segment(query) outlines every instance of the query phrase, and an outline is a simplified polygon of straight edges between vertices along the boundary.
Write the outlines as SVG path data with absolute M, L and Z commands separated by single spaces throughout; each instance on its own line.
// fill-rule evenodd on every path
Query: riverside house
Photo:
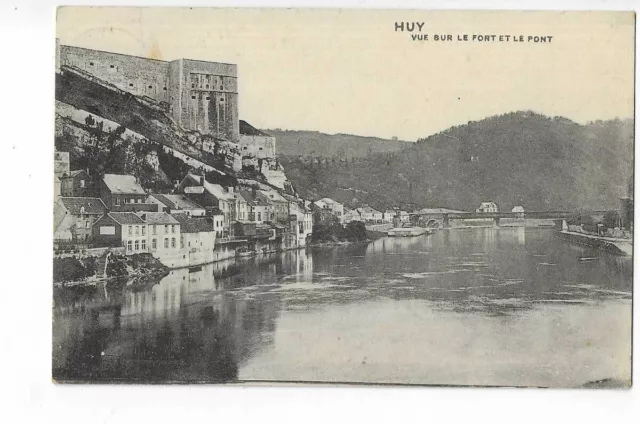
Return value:
M 318 207 L 330 211 L 330 213 L 337 217 L 340 223 L 344 223 L 344 205 L 332 199 L 328 198 L 323 198 L 313 203 Z
M 232 221 L 236 220 L 236 200 L 235 196 L 227 191 L 220 185 L 207 182 L 204 176 L 196 175 L 189 173 L 180 184 L 178 189 L 195 202 L 201 205 L 206 209 L 210 208 L 219 210 L 224 216 L 222 232 L 224 237 L 230 235 Z
M 171 214 L 182 213 L 186 214 L 188 216 L 205 216 L 205 208 L 192 200 L 183 194 L 150 194 L 147 199 L 147 203 L 153 203 L 158 204 L 159 208 L 158 212 L 166 212 Z
M 213 262 L 214 258 L 214 250 L 216 238 L 216 234 L 213 227 L 213 221 L 207 217 L 190 217 L 185 214 L 179 213 L 171 216 L 180 223 L 181 236 L 181 253 L 185 256 L 183 262 L 186 265 L 193 266 Z
M 143 253 L 148 251 L 147 242 L 147 223 L 139 216 L 132 212 L 110 212 L 100 218 L 94 223 L 92 231 L 94 244 L 95 247 L 119 247 L 124 246 L 126 250 L 126 254 Z
M 157 205 L 144 203 L 148 196 L 144 190 L 139 184 L 134 176 L 129 175 L 105 174 L 101 183 L 100 190 L 100 196 L 104 203 L 110 211 L 119 212 L 157 211 Z
M 100 198 L 82 197 L 61 197 L 54 203 L 54 243 L 66 242 L 76 244 L 90 244 L 92 241 L 92 228 L 95 221 L 107 212 L 106 207 Z
M 165 212 L 142 212 L 137 215 L 146 222 L 148 227 L 146 236 L 147 240 L 146 244 L 150 253 L 168 267 L 180 266 L 184 261 L 183 253 L 181 249 L 181 226 L 178 220 Z

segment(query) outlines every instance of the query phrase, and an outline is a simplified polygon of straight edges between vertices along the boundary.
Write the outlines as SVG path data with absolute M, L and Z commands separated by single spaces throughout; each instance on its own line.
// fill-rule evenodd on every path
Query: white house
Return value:
M 479 208 L 475 209 L 477 213 L 495 213 L 499 212 L 497 205 L 493 202 L 482 202 Z
M 344 223 L 344 205 L 332 199 L 328 198 L 323 198 L 313 203 L 320 208 L 330 210 L 332 214 L 338 218 L 340 223 Z
M 519 206 L 514 206 L 511 211 L 512 213 L 516 213 L 519 219 L 520 218 L 524 218 L 524 215 L 525 211 L 523 207 L 518 205 Z

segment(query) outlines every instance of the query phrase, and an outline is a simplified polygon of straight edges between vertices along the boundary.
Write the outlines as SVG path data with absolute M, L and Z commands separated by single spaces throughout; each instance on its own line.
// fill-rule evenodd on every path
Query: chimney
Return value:
M 229 186 L 228 188 L 228 192 L 230 193 L 234 193 L 234 188 L 233 186 Z

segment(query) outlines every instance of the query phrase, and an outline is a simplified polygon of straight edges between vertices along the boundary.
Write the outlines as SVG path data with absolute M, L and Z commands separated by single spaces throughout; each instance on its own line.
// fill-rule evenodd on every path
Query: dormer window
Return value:
M 94 66 L 94 63 L 92 62 L 90 62 L 90 66 Z
M 83 205 L 80 209 L 80 214 L 85 214 L 85 208 Z
M 115 65 L 111 64 L 113 65 L 110 65 L 110 68 L 113 69 L 115 68 Z
M 151 89 L 152 89 L 152 85 L 149 85 L 148 88 Z

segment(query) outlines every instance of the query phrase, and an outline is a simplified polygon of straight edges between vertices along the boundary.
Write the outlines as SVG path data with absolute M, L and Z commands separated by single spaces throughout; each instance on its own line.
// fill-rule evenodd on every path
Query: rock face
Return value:
M 118 145 L 125 143 L 132 145 L 149 145 L 142 148 L 134 147 L 128 152 L 138 155 L 142 153 L 146 163 L 157 175 L 166 190 L 172 182 L 183 177 L 189 169 L 200 169 L 205 172 L 214 171 L 221 175 L 239 176 L 251 171 L 258 178 L 280 188 L 290 186 L 282 168 L 274 159 L 263 165 L 254 162 L 243 164 L 243 158 L 238 143 L 195 131 L 184 130 L 166 113 L 147 99 L 134 96 L 92 76 L 88 76 L 63 66 L 62 72 L 56 75 L 56 146 L 59 151 L 72 151 L 72 167 L 87 168 L 88 146 L 97 145 L 96 139 L 105 138 Z M 156 182 L 145 186 L 145 178 L 141 178 L 144 188 L 158 188 Z M 139 177 L 135 169 L 130 172 Z M 102 168 L 93 171 L 104 172 Z

